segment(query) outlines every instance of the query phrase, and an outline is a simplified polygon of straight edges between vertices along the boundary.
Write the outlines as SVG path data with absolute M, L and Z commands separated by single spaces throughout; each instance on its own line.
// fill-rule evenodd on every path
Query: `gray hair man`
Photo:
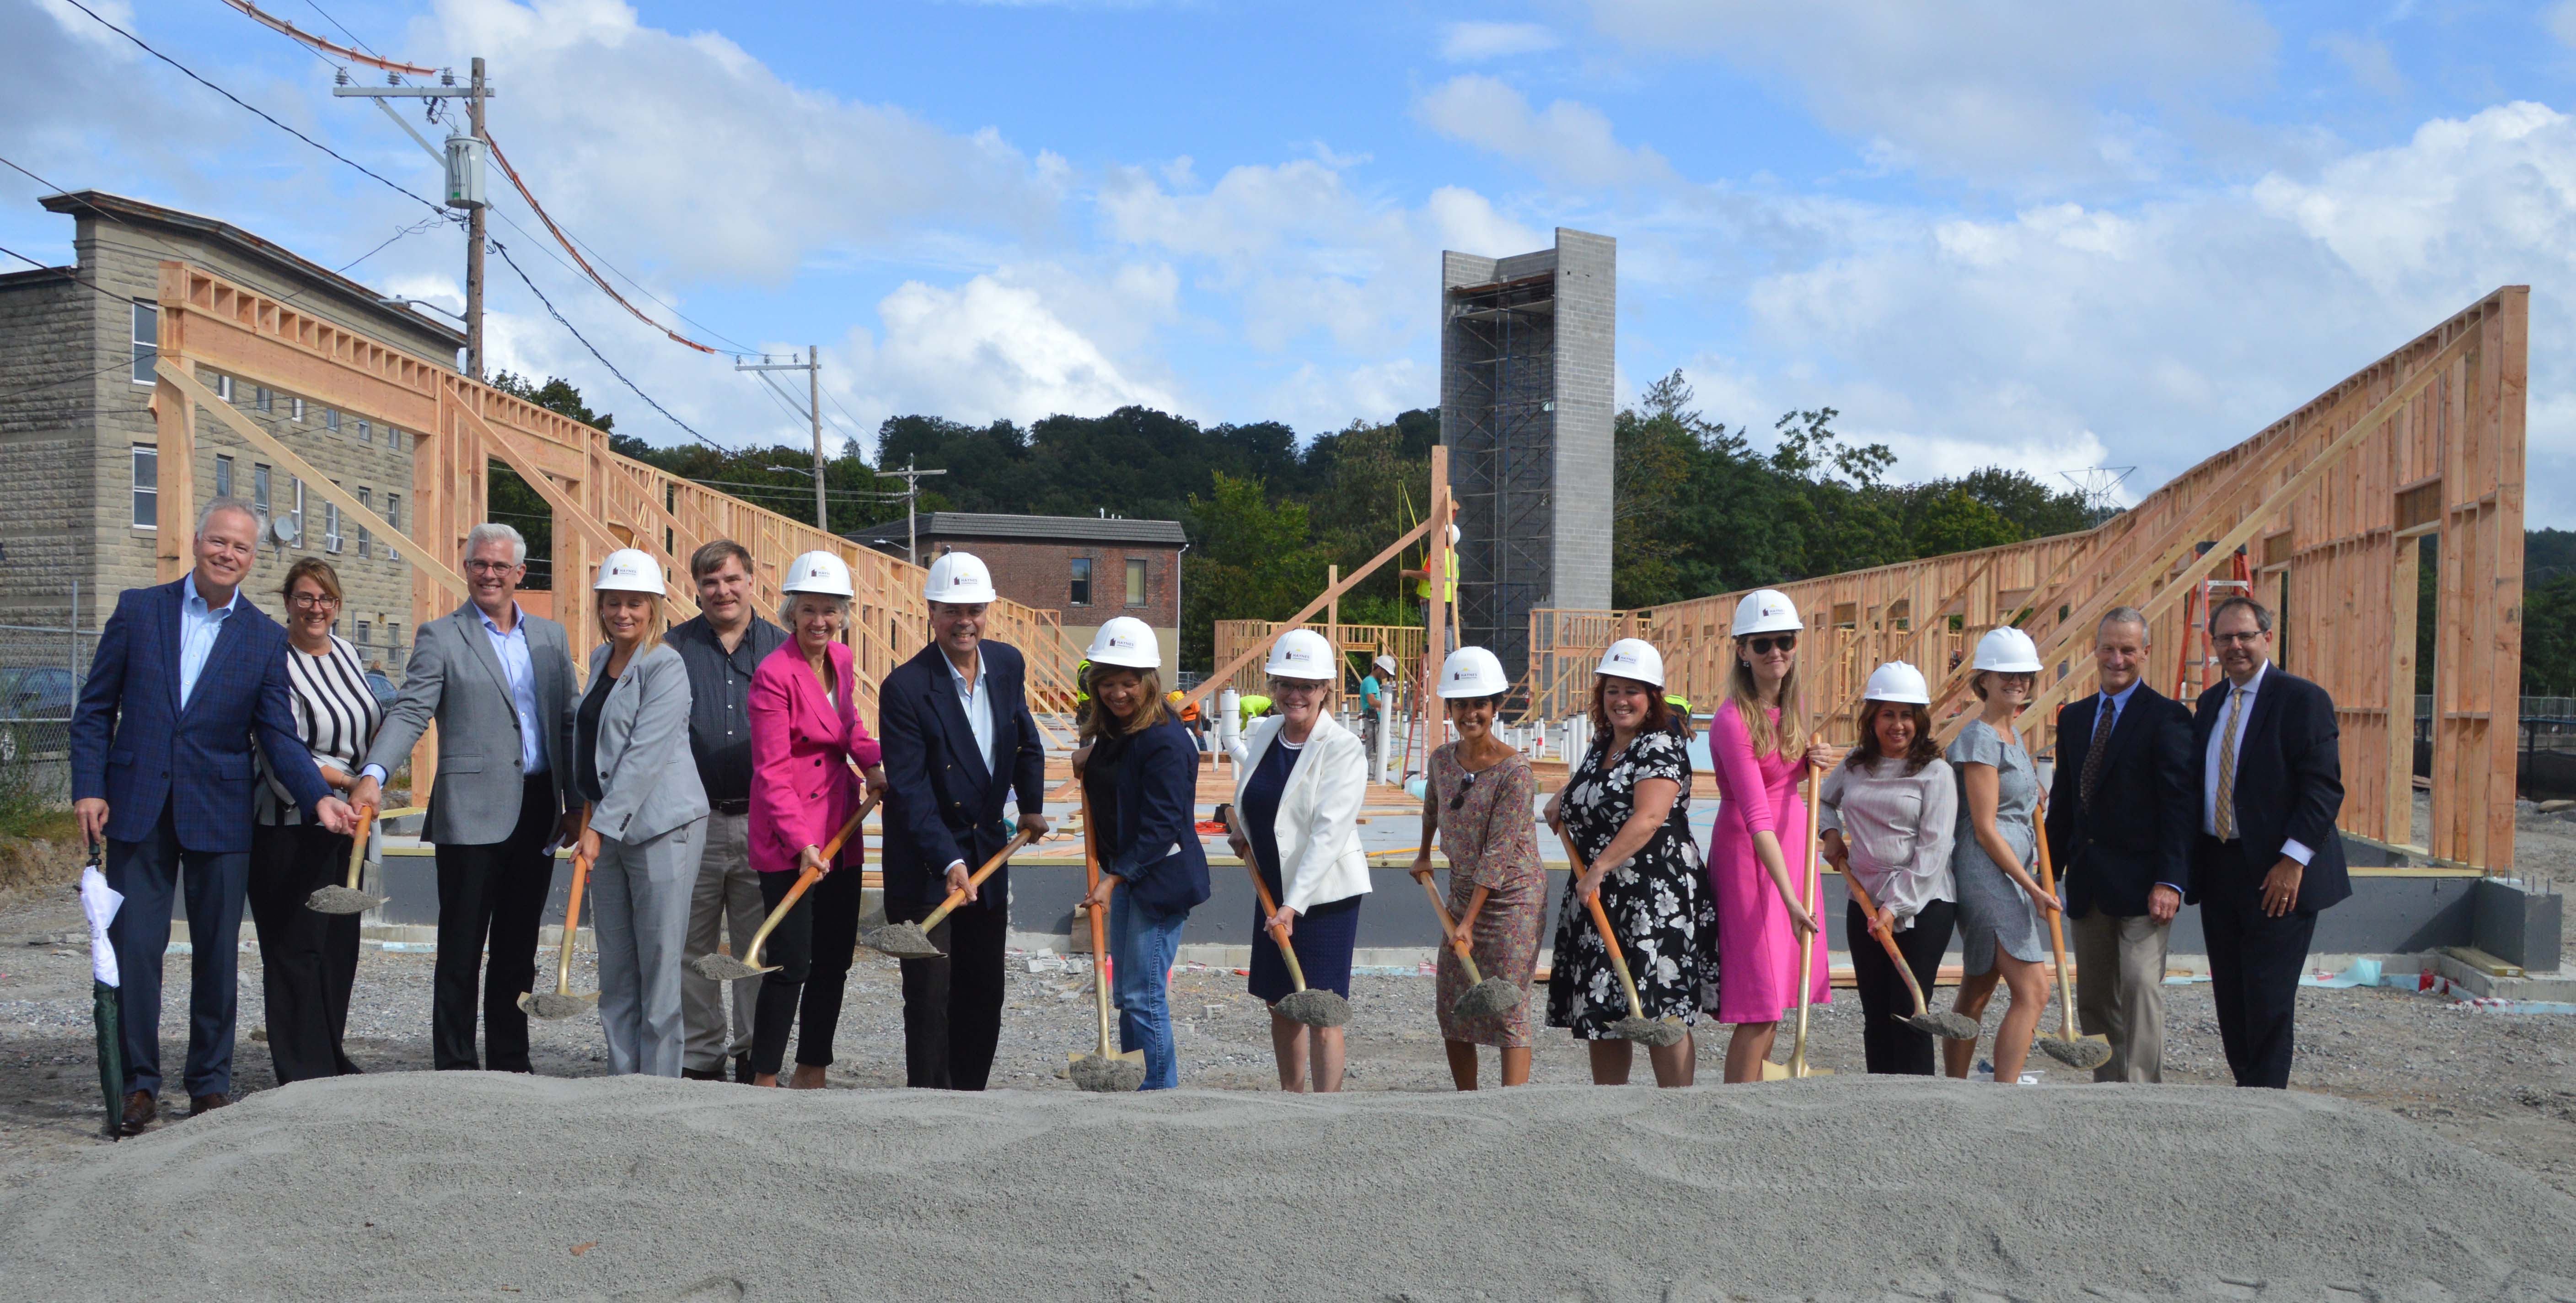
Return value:
M 428 803 L 427 837 L 435 844 L 439 909 L 432 1010 L 435 1068 L 530 1072 L 527 1018 L 515 1001 L 533 987 L 540 917 L 554 875 L 553 843 L 570 841 L 579 822 L 579 797 L 571 785 L 576 694 L 567 638 L 561 624 L 524 613 L 514 598 L 525 572 L 526 542 L 508 525 L 484 523 L 469 531 L 465 566 L 470 599 L 449 614 L 419 627 L 405 682 L 368 754 L 353 799 L 362 807 L 378 805 L 385 776 L 402 765 L 433 720 L 438 726 L 437 768 Z M 478 1064 L 476 1041 L 477 964 L 489 949 L 481 992 L 485 1054 Z
M 2085 1034 L 2106 1036 L 2114 1054 L 2094 1075 L 2097 1082 L 2159 1082 L 2164 1032 L 2162 989 L 2171 923 L 2188 887 L 2198 792 L 2189 711 L 2143 683 L 2150 652 L 2149 622 L 2137 609 L 2122 605 L 2099 621 L 2094 653 L 2099 691 L 2062 707 L 2057 721 L 2058 753 L 2046 823 L 2052 856 L 2064 874 L 2063 888 L 2080 970 L 2075 998 Z
M 787 631 L 755 613 L 751 553 L 732 539 L 717 539 L 697 549 L 690 562 L 701 614 L 672 628 L 664 637 L 687 664 L 691 692 L 690 747 L 712 812 L 692 896 L 683 952 L 688 961 L 715 952 L 721 934 L 728 934 L 732 953 L 741 955 L 767 914 L 758 878 L 748 859 L 748 814 L 752 769 L 748 695 L 758 664 L 788 640 Z M 748 1084 L 755 1008 L 761 983 L 732 983 L 730 1024 L 721 985 L 683 964 L 684 1078 L 720 1081 L 727 1058 L 732 1060 L 735 1080 Z

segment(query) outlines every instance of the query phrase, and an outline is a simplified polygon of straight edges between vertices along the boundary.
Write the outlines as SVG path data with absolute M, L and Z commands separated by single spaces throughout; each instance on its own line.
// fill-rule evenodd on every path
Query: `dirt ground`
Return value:
M 2375 1104 L 2509 1162 L 2576 1196 L 2576 1016 L 2481 1014 L 2439 999 L 2390 990 L 2303 990 L 2293 1087 Z M 59 941 L 84 925 L 64 878 L 0 895 L 0 1185 L 26 1182 L 95 1144 L 101 1109 L 94 1065 L 85 945 Z M 1265 1011 L 1231 971 L 1181 970 L 1171 992 L 1185 1087 L 1277 1090 Z M 1354 982 L 1348 1089 L 1431 1092 L 1451 1086 L 1432 1010 L 1429 977 L 1361 977 Z M 1088 1050 L 1095 1039 L 1088 968 L 1035 974 L 1014 963 L 994 1086 L 1027 1089 L 1072 1089 L 1059 1075 L 1068 1053 Z M 368 1071 L 427 1070 L 431 956 L 369 949 L 362 954 L 349 1029 L 349 1053 Z M 844 1088 L 901 1086 L 901 1028 L 893 962 L 865 954 L 852 973 L 831 1085 Z M 2221 1084 L 2227 1079 L 2207 985 L 2168 987 L 2167 1082 Z M 600 1075 L 604 1057 L 595 1016 L 536 1025 L 532 1056 L 541 1075 Z M 234 1062 L 237 1092 L 274 1086 L 265 1046 L 253 1037 L 264 1021 L 258 955 L 246 949 L 241 957 L 241 1037 Z M 1840 1073 L 1861 1072 L 1857 1004 L 1842 992 L 1815 1016 L 1810 1060 Z M 2525 861 L 2576 878 L 2576 822 L 2527 811 L 2518 847 Z M 185 1107 L 175 1085 L 186 1037 L 186 957 L 169 957 L 163 1026 L 166 1107 Z M 1561 1033 L 1540 1033 L 1533 1076 L 1544 1083 L 1588 1080 L 1584 1052 Z M 1701 1081 L 1716 1080 L 1725 1030 L 1705 1027 L 1698 1043 Z M 2052 1084 L 2068 1074 L 2035 1052 L 2030 1058 Z M 576 963 L 576 989 L 594 986 L 586 955 Z M 2009 997 L 1999 992 L 1985 1022 L 1991 1031 Z

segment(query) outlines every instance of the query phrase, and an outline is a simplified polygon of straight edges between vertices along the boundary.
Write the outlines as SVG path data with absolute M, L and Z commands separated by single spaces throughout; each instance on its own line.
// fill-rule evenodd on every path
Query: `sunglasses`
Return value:
M 1472 790 L 1477 774 L 1470 772 L 1463 775 L 1458 790 L 1447 805 L 1447 809 L 1452 812 L 1459 810 L 1467 796 Z
M 1768 655 L 1775 647 L 1779 650 L 1785 652 L 1794 650 L 1796 643 L 1796 634 L 1783 634 L 1775 636 L 1759 636 L 1746 639 L 1746 645 L 1753 655 Z

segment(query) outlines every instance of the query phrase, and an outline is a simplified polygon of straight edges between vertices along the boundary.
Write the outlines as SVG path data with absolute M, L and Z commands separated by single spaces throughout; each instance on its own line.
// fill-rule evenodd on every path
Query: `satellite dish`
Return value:
M 267 519 L 262 531 L 273 546 L 287 547 L 295 545 L 300 531 L 292 517 L 272 516 Z

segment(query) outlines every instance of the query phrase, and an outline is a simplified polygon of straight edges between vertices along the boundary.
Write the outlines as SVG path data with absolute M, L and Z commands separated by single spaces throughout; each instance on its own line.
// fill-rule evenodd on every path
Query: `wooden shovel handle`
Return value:
M 1268 924 L 1267 929 L 1279 951 L 1292 979 L 1294 990 L 1301 992 L 1307 989 L 1300 965 L 1285 929 L 1275 924 Z M 1264 920 L 1275 917 L 1278 909 L 1260 873 L 1255 854 L 1247 853 L 1245 861 Z M 1235 808 L 1230 804 L 1225 807 L 1228 826 L 1250 846 L 1251 840 Z
M 575 856 L 559 953 L 558 994 L 570 994 L 569 972 L 574 948 L 574 940 L 587 877 L 591 866 L 589 858 L 579 852 L 578 845 L 582 832 L 586 831 L 590 810 L 585 806 L 580 813 L 575 833 Z
M 1095 981 L 1096 1007 L 1100 1041 L 1099 1054 L 1108 1058 L 1111 1021 L 1111 1004 L 1105 940 L 1105 927 L 1100 908 L 1086 906 L 1085 912 L 1088 917 Z M 1101 876 L 1095 836 L 1087 789 L 1076 780 L 1084 846 L 1087 895 L 1097 891 Z
M 2069 984 L 2063 927 L 2063 916 L 2061 911 L 2047 911 L 2065 1040 L 2078 1040 L 2072 988 Z M 2045 827 L 2046 792 L 2038 792 L 2034 815 L 2035 845 L 2043 891 L 2053 898 L 2057 895 L 2052 859 Z
M 360 887 L 363 863 L 371 827 L 376 815 L 376 808 L 371 805 L 359 807 L 358 822 L 353 835 L 353 843 L 346 885 L 349 890 L 356 891 Z
M 801 869 L 798 877 L 781 901 L 769 914 L 739 957 L 746 965 L 758 968 L 760 949 L 768 936 L 811 886 L 825 874 L 822 866 L 828 866 L 850 838 L 857 835 L 863 820 L 879 803 L 881 796 L 871 793 L 847 819 L 830 840 L 818 850 L 819 864 Z
M 1596 891 L 1585 903 L 1596 930 L 1604 944 L 1627 999 L 1633 1017 L 1643 1019 L 1641 1001 L 1620 946 Z M 1578 850 L 1569 831 L 1560 826 L 1557 831 L 1576 879 L 1589 872 L 1589 867 Z
M 1414 871 L 1413 875 L 1423 887 L 1443 928 L 1444 935 L 1459 957 L 1471 984 L 1483 981 L 1474 963 L 1468 938 L 1458 927 L 1433 883 L 1431 870 Z
M 1033 842 L 1038 834 L 1023 828 L 1002 848 L 971 875 L 966 889 L 951 891 L 941 904 L 917 925 L 926 933 L 941 922 L 959 906 L 1018 850 Z
M 1881 914 L 1876 904 L 1856 875 L 1846 870 L 1845 879 L 1856 902 L 1862 909 L 1867 920 L 1868 931 L 1879 940 L 1913 996 L 1918 1015 L 1929 1011 L 1925 995 L 1893 937 L 1891 922 Z

